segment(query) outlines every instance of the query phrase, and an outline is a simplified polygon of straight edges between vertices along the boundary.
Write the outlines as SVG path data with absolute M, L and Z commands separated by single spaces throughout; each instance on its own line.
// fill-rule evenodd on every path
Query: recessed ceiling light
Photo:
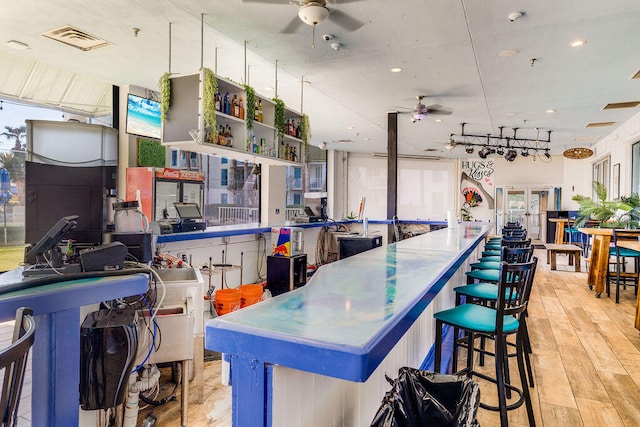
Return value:
M 433 121 L 438 122 L 442 122 L 442 119 L 436 119 Z
M 390 69 L 390 71 L 393 73 L 398 73 L 402 71 L 402 68 L 398 67 L 395 67 Z
M 272 87 L 268 86 L 263 88 L 265 89 L 264 90 L 268 91 L 272 91 L 275 89 Z
M 547 109 L 546 112 L 549 113 L 554 113 L 557 111 L 554 109 Z
M 31 47 L 27 44 L 19 41 L 13 40 L 11 40 L 6 43 L 6 45 L 14 49 L 21 50 L 31 49 L 29 48 Z
M 371 139 L 367 137 L 366 137 L 362 139 L 365 141 L 369 141 Z
M 500 52 L 499 51 L 499 56 L 502 57 L 511 57 L 517 55 L 519 52 L 519 50 L 514 49 L 510 49 L 508 50 L 504 50 Z
M 518 114 L 514 112 L 509 112 L 504 115 L 509 116 L 515 116 Z
M 347 129 L 350 130 L 351 130 L 355 128 L 352 126 L 347 126 Z
M 582 39 L 575 39 L 577 40 L 573 40 L 569 45 L 571 47 L 579 47 L 584 45 L 588 42 L 586 40 Z

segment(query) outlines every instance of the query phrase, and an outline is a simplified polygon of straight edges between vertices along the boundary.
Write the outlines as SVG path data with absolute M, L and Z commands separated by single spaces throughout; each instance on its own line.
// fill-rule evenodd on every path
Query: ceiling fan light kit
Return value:
M 301 20 L 308 25 L 314 26 L 323 22 L 328 18 L 330 12 L 322 3 L 318 2 L 309 2 L 309 3 L 302 5 L 298 11 L 298 15 Z

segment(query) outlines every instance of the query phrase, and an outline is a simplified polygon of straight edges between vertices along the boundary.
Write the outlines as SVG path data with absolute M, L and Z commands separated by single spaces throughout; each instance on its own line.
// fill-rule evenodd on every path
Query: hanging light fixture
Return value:
M 595 152 L 589 148 L 576 147 L 574 148 L 567 149 L 563 152 L 563 156 L 569 159 L 585 159 L 591 157 Z

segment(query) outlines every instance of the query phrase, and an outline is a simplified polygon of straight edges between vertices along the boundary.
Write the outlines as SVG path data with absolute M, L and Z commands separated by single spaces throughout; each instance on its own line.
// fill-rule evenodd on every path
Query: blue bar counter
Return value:
M 138 273 L 105 277 L 93 277 L 74 280 L 64 276 L 54 276 L 44 280 L 50 282 L 39 284 L 43 278 L 22 278 L 22 267 L 0 274 L 0 290 L 9 286 L 12 290 L 18 285 L 40 284 L 26 289 L 17 289 L 0 295 L 0 321 L 14 320 L 17 308 L 25 306 L 33 309 L 36 326 L 35 339 L 32 351 L 32 375 L 31 420 L 33 426 L 58 426 L 62 427 L 77 426 L 79 422 L 80 330 L 80 307 L 127 296 L 142 294 L 146 292 L 149 280 L 147 275 Z
M 491 224 L 463 223 L 456 228 L 439 230 L 366 252 L 319 268 L 306 286 L 263 302 L 209 321 L 205 328 L 205 348 L 230 355 L 234 426 L 331 425 L 337 421 L 345 425 L 364 425 L 370 422 L 388 387 L 384 379 L 385 374 L 393 378 L 401 366 L 419 367 L 434 343 L 433 312 L 452 306 L 455 300 L 450 288 L 462 282 L 467 264 L 476 260 L 479 244 L 492 229 Z

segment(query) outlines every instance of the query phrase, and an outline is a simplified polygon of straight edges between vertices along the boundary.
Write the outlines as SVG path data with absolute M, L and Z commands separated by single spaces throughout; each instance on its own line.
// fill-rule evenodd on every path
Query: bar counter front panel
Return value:
M 453 287 L 463 282 L 466 266 L 477 258 L 478 245 L 492 228 L 489 224 L 463 223 L 456 228 L 439 230 L 376 249 L 321 267 L 306 286 L 278 297 L 209 321 L 205 329 L 205 348 L 231 354 L 234 425 L 364 425 L 369 423 L 389 386 L 383 376 L 396 377 L 400 366 L 419 367 L 434 343 L 433 313 L 454 305 Z

